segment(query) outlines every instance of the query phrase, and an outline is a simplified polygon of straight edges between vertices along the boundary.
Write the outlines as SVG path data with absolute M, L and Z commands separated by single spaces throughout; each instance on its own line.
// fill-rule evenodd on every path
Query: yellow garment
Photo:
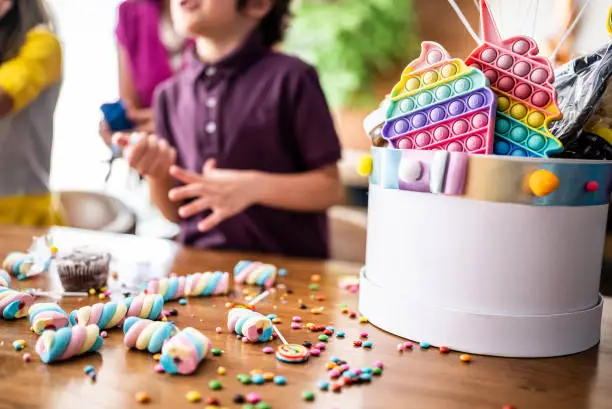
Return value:
M 13 112 L 19 111 L 37 98 L 40 93 L 48 87 L 60 80 L 62 71 L 62 53 L 61 46 L 56 36 L 44 26 L 39 26 L 29 31 L 25 41 L 18 55 L 14 58 L 0 65 L 0 86 L 13 100 Z
M 65 225 L 59 203 L 54 196 L 50 194 L 45 195 L 17 196 L 0 198 L 0 224 L 14 224 L 28 226 L 46 227 L 54 225 Z

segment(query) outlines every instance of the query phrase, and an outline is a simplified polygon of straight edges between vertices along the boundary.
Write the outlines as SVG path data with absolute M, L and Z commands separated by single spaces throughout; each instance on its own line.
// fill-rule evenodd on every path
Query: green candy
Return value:
M 214 356 L 221 356 L 222 354 L 222 350 L 219 348 L 213 348 L 212 351 L 211 351 Z
M 209 388 L 212 390 L 219 390 L 223 388 L 222 384 L 220 381 L 216 380 L 211 380 L 209 383 Z
M 375 375 L 380 375 L 382 373 L 382 369 L 377 367 L 375 367 L 372 372 Z
M 237 374 L 237 379 L 240 383 L 245 384 L 250 384 L 252 381 L 250 377 L 250 376 L 243 374 L 239 374 L 238 376 Z
M 315 398 L 315 394 L 311 391 L 304 391 L 302 394 L 302 398 L 307 401 L 313 401 Z
M 309 290 L 314 291 L 318 290 L 318 285 L 313 283 L 309 285 Z
M 257 409 L 271 409 L 271 407 L 268 403 L 264 402 L 259 402 L 256 406 Z
M 327 335 L 323 334 L 319 335 L 318 339 L 323 342 L 327 342 L 329 338 Z

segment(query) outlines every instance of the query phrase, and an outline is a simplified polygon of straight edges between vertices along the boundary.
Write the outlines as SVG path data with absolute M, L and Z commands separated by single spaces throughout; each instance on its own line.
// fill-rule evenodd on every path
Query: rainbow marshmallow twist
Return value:
M 70 321 L 72 325 L 88 325 L 92 324 L 96 325 L 101 329 L 108 329 L 121 326 L 127 317 L 136 317 L 154 320 L 157 320 L 161 318 L 164 303 L 161 295 L 155 294 L 142 294 L 135 297 L 130 297 L 118 302 L 99 303 L 92 306 L 86 306 L 71 312 L 70 317 Z
M 270 319 L 260 313 L 244 308 L 232 308 L 228 314 L 228 329 L 246 338 L 251 342 L 267 342 L 271 339 L 273 331 L 273 325 Z
M 9 253 L 3 262 L 2 267 L 4 269 L 15 276 L 19 280 L 23 280 L 27 278 L 35 262 L 34 257 L 30 254 L 18 252 Z
M 68 314 L 58 305 L 54 303 L 39 303 L 31 306 L 28 313 L 32 331 L 39 335 L 47 330 L 54 330 L 66 327 L 69 325 L 69 321 Z
M 185 276 L 173 276 L 160 279 L 155 279 L 148 282 L 145 291 L 148 294 L 159 294 L 163 296 L 164 301 L 174 300 L 188 296 L 192 297 L 224 295 L 227 294 L 229 285 L 229 273 L 218 272 L 212 272 L 196 273 Z
M 433 42 L 423 42 L 420 57 L 409 64 L 402 74 L 400 82 L 394 87 L 390 96 L 391 102 L 386 115 L 387 120 L 382 130 L 383 137 L 391 143 L 394 148 L 422 150 L 442 150 L 454 152 L 467 152 L 475 154 L 490 154 L 493 149 L 493 129 L 495 109 L 495 96 L 488 86 L 488 80 L 481 71 L 469 67 L 460 59 L 452 59 L 442 46 Z
M 143 351 L 147 351 L 154 354 L 160 352 L 165 341 L 177 334 L 178 330 L 174 323 L 168 322 L 153 321 L 136 317 L 130 317 L 125 320 L 123 327 L 124 337 L 124 344 L 129 348 L 134 348 Z
M 277 269 L 274 265 L 266 264 L 260 262 L 244 261 L 239 261 L 234 268 L 234 279 L 236 283 L 263 286 L 266 288 L 271 288 L 274 284 L 277 273 Z
M 65 360 L 75 356 L 97 351 L 102 346 L 103 340 L 99 334 L 100 330 L 96 325 L 90 325 L 86 326 L 76 326 L 68 328 L 63 328 L 56 331 L 51 330 L 43 332 L 36 344 L 35 349 L 43 362 L 48 364 L 56 361 Z
M 30 294 L 13 290 L 5 287 L 0 287 L 0 314 L 3 318 L 8 320 L 21 318 L 26 316 L 29 308 L 34 303 L 34 297 Z
M 10 275 L 4 270 L 0 269 L 0 287 L 4 287 L 9 288 L 11 280 Z
M 159 362 L 167 373 L 174 374 L 181 374 L 185 375 L 193 373 L 197 368 L 202 360 L 207 356 L 208 352 L 211 348 L 211 343 L 209 339 L 201 333 L 193 328 L 189 327 L 184 329 L 167 341 L 162 348 L 162 355 Z
M 466 64 L 483 71 L 489 80 L 492 89 L 498 97 L 495 133 L 494 153 L 500 155 L 536 157 L 546 157 L 564 150 L 561 142 L 552 135 L 548 129 L 550 122 L 560 119 L 562 115 L 557 104 L 557 93 L 553 86 L 554 72 L 550 63 L 546 58 L 537 56 L 539 50 L 535 41 L 529 37 L 517 36 L 502 40 L 485 0 L 481 0 L 481 28 L 484 38 L 484 43 L 475 49 L 466 60 Z

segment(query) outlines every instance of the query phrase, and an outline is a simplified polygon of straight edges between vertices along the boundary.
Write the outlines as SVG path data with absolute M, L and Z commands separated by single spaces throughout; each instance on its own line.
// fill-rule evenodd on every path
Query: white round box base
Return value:
M 572 313 L 534 316 L 524 315 L 490 315 L 447 309 L 441 307 L 412 302 L 395 288 L 383 288 L 368 279 L 365 267 L 361 272 L 359 306 L 360 312 L 374 325 L 392 334 L 418 342 L 426 342 L 433 346 L 446 346 L 454 350 L 476 354 L 508 357 L 535 358 L 561 356 L 581 352 L 594 346 L 599 342 L 603 300 L 600 295 L 597 305 L 589 309 Z

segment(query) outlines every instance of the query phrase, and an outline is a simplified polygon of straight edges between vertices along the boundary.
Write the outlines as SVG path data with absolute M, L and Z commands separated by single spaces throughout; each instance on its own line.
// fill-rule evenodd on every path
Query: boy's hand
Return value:
M 169 177 L 169 168 L 176 163 L 176 151 L 165 140 L 161 139 L 154 135 L 136 134 L 118 133 L 113 136 L 113 142 L 122 147 L 124 155 L 130 167 L 138 171 L 140 175 L 149 177 L 153 179 L 161 179 Z
M 241 212 L 258 201 L 256 195 L 257 189 L 256 176 L 254 172 L 222 169 L 216 168 L 216 163 L 213 159 L 206 161 L 201 174 L 183 169 L 177 166 L 172 166 L 169 173 L 186 185 L 169 190 L 169 200 L 176 202 L 194 198 L 195 200 L 179 208 L 179 216 L 184 219 L 209 209 L 213 212 L 198 224 L 198 229 L 203 232 L 210 230 L 223 221 Z

